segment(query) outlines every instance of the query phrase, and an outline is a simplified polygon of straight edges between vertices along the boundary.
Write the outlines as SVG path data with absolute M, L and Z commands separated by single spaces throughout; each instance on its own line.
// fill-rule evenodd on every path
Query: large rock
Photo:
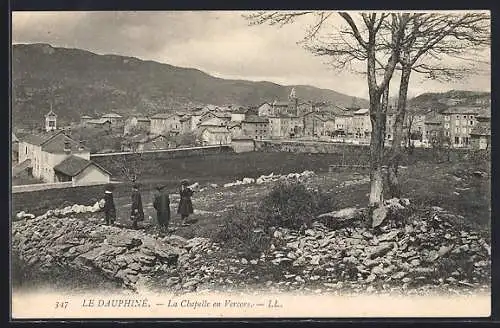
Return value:
M 316 217 L 316 219 L 323 223 L 331 228 L 340 228 L 350 224 L 355 220 L 359 219 L 360 215 L 361 209 L 355 208 L 345 208 L 340 210 L 322 214 Z
M 391 250 L 394 246 L 394 244 L 393 243 L 385 242 L 386 243 L 382 243 L 377 246 L 372 247 L 369 251 L 368 256 L 368 258 L 372 259 L 383 256 Z
M 85 268 L 91 268 L 95 267 L 98 259 L 103 256 L 110 257 L 118 255 L 123 253 L 126 249 L 122 247 L 116 247 L 109 245 L 104 244 L 91 250 L 76 257 L 75 262 Z
M 379 227 L 386 218 L 388 213 L 388 208 L 384 206 L 382 206 L 373 210 L 372 217 L 372 228 Z
M 143 243 L 141 239 L 135 237 L 135 236 L 128 234 L 115 234 L 113 235 L 108 235 L 106 238 L 108 244 L 119 247 L 123 247 L 132 248 L 140 246 Z

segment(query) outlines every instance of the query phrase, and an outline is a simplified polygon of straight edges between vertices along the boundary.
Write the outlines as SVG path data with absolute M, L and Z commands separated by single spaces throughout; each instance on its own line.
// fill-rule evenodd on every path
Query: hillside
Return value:
M 292 86 L 284 86 L 269 82 L 255 82 L 240 80 L 227 80 L 214 77 L 196 69 L 178 67 L 151 61 L 144 61 L 136 58 L 113 55 L 98 55 L 84 50 L 53 47 L 47 44 L 19 44 L 13 46 L 12 65 L 13 97 L 13 125 L 27 127 L 41 121 L 45 113 L 49 111 L 51 100 L 54 109 L 63 122 L 77 121 L 81 115 L 94 115 L 111 111 L 127 114 L 134 112 L 146 114 L 161 112 L 204 104 L 225 105 L 258 105 L 265 101 L 286 100 Z M 302 100 L 327 101 L 342 105 L 349 105 L 353 103 L 353 97 L 330 90 L 306 86 L 295 86 L 297 94 Z M 357 98 L 356 103 L 361 106 L 367 106 L 367 100 Z
M 408 102 L 409 107 L 425 109 L 433 109 L 438 112 L 442 112 L 452 106 L 479 106 L 488 105 L 488 101 L 491 96 L 490 92 L 462 91 L 464 90 L 452 90 L 442 93 L 425 93 L 411 99 Z

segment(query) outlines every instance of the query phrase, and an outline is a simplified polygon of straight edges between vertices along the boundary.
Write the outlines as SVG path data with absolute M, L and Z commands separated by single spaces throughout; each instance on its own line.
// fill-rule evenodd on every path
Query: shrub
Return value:
M 221 229 L 215 237 L 215 241 L 226 244 L 226 246 L 233 247 L 237 251 L 242 252 L 245 256 L 250 258 L 259 256 L 261 252 L 269 246 L 270 239 L 269 238 L 262 227 L 263 223 L 261 219 L 257 214 L 255 210 L 240 205 L 235 207 L 226 214 Z
M 270 245 L 270 227 L 277 226 L 295 229 L 299 229 L 306 226 L 310 226 L 313 217 L 321 213 L 331 211 L 333 207 L 333 200 L 330 195 L 320 190 L 309 190 L 303 185 L 299 183 L 283 183 L 274 187 L 268 195 L 264 196 L 257 208 L 253 207 L 237 206 L 226 214 L 221 229 L 214 239 L 218 242 L 223 243 L 250 258 L 257 256 Z
M 308 190 L 302 183 L 281 183 L 273 188 L 271 192 L 263 198 L 258 209 L 259 215 L 264 223 L 265 227 L 273 226 L 277 226 L 295 229 L 299 229 L 305 226 L 310 226 L 312 219 L 319 214 L 326 212 L 331 211 L 334 206 L 334 200 L 330 195 L 320 190 Z

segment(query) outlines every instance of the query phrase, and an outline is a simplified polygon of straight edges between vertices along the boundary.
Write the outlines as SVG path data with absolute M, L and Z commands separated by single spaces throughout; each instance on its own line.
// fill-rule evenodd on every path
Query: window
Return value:
M 459 119 L 459 115 L 456 115 L 456 119 L 458 120 Z
M 449 122 L 450 118 L 449 116 L 445 116 L 444 118 L 447 122 L 448 120 Z
M 457 134 L 459 132 L 459 128 L 457 126 L 455 131 L 456 131 Z
M 466 133 L 467 131 L 468 130 L 464 127 L 463 129 L 462 127 L 462 133 Z
M 465 115 L 462 117 L 465 119 L 467 119 L 467 116 Z
M 449 127 L 449 123 L 445 123 L 444 127 L 445 125 L 445 129 L 448 129 Z
M 25 154 L 29 153 L 28 152 L 28 148 L 26 145 L 25 150 Z
M 473 126 L 471 125 L 473 125 L 473 121 L 471 121 L 473 120 L 469 121 L 469 125 Z
M 455 123 L 456 126 L 459 126 L 459 120 L 456 120 Z
M 450 135 L 449 131 L 445 131 L 445 136 L 449 136 Z
M 454 142 L 455 140 L 455 144 L 459 144 L 459 137 L 455 137 Z

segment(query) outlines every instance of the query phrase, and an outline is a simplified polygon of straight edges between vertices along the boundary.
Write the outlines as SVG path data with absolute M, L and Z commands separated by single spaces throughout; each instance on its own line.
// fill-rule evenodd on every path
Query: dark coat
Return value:
M 157 213 L 157 217 L 158 223 L 161 225 L 167 225 L 170 219 L 170 200 L 168 192 L 166 190 L 162 190 L 154 195 L 153 207 L 156 209 Z
M 144 220 L 144 213 L 143 208 L 142 199 L 141 195 L 139 191 L 133 191 L 131 198 L 132 202 L 131 209 L 131 218 L 135 218 L 136 220 L 140 221 Z M 134 212 L 137 210 L 137 213 Z
M 180 200 L 178 208 L 177 213 L 183 215 L 188 215 L 193 213 L 193 207 L 191 199 L 192 194 L 193 196 L 193 191 L 189 188 L 185 187 L 184 190 L 180 189 L 179 192 L 180 196 Z
M 116 218 L 116 210 L 114 202 L 113 194 L 111 193 L 106 192 L 104 195 L 105 204 L 103 210 L 107 218 Z

